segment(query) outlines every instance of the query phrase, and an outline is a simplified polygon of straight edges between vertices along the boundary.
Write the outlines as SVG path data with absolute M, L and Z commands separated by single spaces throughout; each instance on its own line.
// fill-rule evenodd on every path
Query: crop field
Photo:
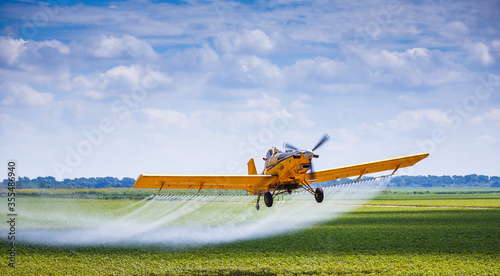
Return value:
M 322 205 L 303 202 L 277 204 L 271 208 L 262 207 L 258 213 L 253 207 L 255 198 L 241 196 L 213 197 L 205 196 L 195 200 L 182 200 L 166 197 L 161 200 L 116 200 L 22 197 L 18 198 L 19 214 L 15 268 L 8 267 L 5 249 L 9 247 L 5 227 L 0 240 L 4 258 L 0 271 L 1 275 L 276 275 L 433 275 L 498 275 L 500 271 L 500 192 L 486 193 L 439 194 L 413 193 L 383 193 L 370 201 L 361 204 L 357 201 L 326 202 Z M 286 216 L 285 211 L 291 212 L 294 216 Z M 328 214 L 323 216 L 314 215 L 319 212 Z M 7 205 L 3 197 L 0 204 Z

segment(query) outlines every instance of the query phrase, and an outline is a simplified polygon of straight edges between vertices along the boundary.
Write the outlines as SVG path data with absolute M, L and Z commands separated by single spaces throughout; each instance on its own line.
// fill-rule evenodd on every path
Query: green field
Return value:
M 19 243 L 16 248 L 17 258 L 16 268 L 8 268 L 6 254 L 0 270 L 0 275 L 74 275 L 78 274 L 103 275 L 330 275 L 348 274 L 405 275 L 498 275 L 500 271 L 500 193 L 439 194 L 385 193 L 350 213 L 346 213 L 336 219 L 325 220 L 318 225 L 304 226 L 295 231 L 267 237 L 233 242 L 198 246 L 192 245 L 180 245 L 172 246 L 159 244 L 135 245 L 110 244 L 106 245 L 60 245 Z M 57 210 L 58 217 L 69 215 L 58 227 L 73 227 L 68 221 L 73 210 L 84 210 L 88 216 L 104 212 L 111 219 L 115 216 L 126 214 L 131 209 L 138 210 L 147 202 L 118 200 L 73 199 L 72 209 L 66 206 L 72 199 L 51 198 L 47 199 L 31 198 L 21 198 L 18 203 L 31 210 L 37 210 L 29 220 L 20 220 L 19 229 L 28 225 L 51 228 L 59 220 L 48 221 L 35 219 L 45 212 Z M 247 212 L 251 221 L 257 211 L 251 210 L 253 202 L 237 204 L 226 202 L 206 202 L 195 212 L 186 214 L 201 219 L 204 214 L 215 214 L 211 210 L 225 209 L 237 213 Z M 8 248 L 5 233 L 1 239 L 2 249 Z M 165 202 L 164 206 L 175 204 L 186 207 L 182 202 Z M 2 199 L 0 203 L 6 205 L 6 201 Z

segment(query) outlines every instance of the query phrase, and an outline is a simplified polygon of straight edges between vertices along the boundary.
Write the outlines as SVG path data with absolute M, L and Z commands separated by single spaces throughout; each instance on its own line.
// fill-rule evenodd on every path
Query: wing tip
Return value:
M 424 152 L 414 155 L 419 158 L 420 158 L 419 161 L 424 159 L 428 157 L 430 154 L 429 152 Z
M 140 174 L 137 178 L 132 188 L 138 188 L 137 185 L 138 187 L 138 183 L 143 176 L 143 174 Z

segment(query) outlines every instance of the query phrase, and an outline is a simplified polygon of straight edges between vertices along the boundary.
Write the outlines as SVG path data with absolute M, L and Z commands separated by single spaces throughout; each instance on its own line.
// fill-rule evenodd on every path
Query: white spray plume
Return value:
M 174 245 L 198 245 L 220 243 L 264 237 L 297 230 L 305 226 L 316 224 L 333 219 L 355 208 L 374 196 L 389 183 L 390 178 L 386 177 L 334 187 L 324 187 L 325 200 L 320 204 L 316 203 L 312 195 L 304 191 L 275 198 L 274 206 L 266 208 L 262 199 L 260 211 L 256 211 L 254 207 L 256 200 L 256 196 L 218 195 L 155 195 L 133 203 L 118 210 L 105 212 L 89 212 L 84 208 L 68 210 L 71 206 L 58 206 L 49 213 L 41 213 L 37 210 L 21 209 L 18 217 L 24 217 L 25 225 L 20 224 L 16 238 L 20 241 L 32 243 L 55 245 L 140 245 L 151 244 Z M 45 204 L 55 204 L 48 200 Z M 46 211 L 51 208 L 39 208 Z

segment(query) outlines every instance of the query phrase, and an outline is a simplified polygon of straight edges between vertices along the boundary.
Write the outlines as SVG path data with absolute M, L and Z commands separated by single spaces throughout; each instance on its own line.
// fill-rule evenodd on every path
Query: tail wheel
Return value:
M 317 202 L 317 203 L 321 203 L 323 201 L 324 197 L 324 193 L 321 187 L 317 187 L 319 188 L 316 188 L 315 193 L 315 198 Z M 266 204 L 267 206 L 267 203 Z
M 265 204 L 267 207 L 271 207 L 273 204 L 273 197 L 271 193 L 270 192 L 266 192 L 264 195 L 264 198 Z

